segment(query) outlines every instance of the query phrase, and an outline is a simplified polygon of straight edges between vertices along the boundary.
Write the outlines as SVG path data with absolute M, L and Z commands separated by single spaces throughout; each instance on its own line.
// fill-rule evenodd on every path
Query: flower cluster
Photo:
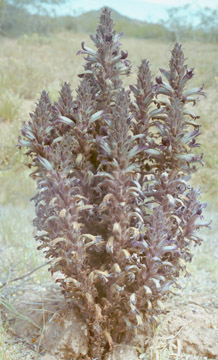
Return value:
M 189 108 L 190 104 L 195 105 L 200 95 L 204 95 L 202 88 L 187 90 L 187 83 L 194 75 L 193 70 L 187 68 L 181 46 L 177 43 L 173 50 L 168 70 L 160 69 L 165 81 L 160 75 L 153 84 L 148 60 L 143 60 L 138 70 L 137 84 L 126 91 L 121 80 L 121 76 L 129 76 L 131 68 L 127 53 L 120 49 L 119 37 L 123 34 L 115 34 L 110 9 L 103 9 L 96 35 L 91 37 L 96 49 L 89 49 L 83 42 L 80 54 L 85 54 L 86 61 L 75 100 L 72 96 L 70 84 L 63 83 L 57 103 L 51 104 L 48 95 L 44 90 L 29 123 L 24 124 L 19 142 L 21 147 L 26 147 L 30 160 L 29 167 L 35 167 L 32 176 L 37 180 L 37 193 L 33 199 L 36 207 L 36 216 L 34 223 L 38 230 L 37 239 L 47 258 L 51 260 L 50 271 L 63 273 L 59 280 L 69 305 L 76 307 L 88 327 L 89 351 L 90 358 L 101 360 L 106 352 L 112 348 L 113 344 L 129 341 L 137 329 L 145 323 L 151 329 L 163 307 L 163 301 L 177 280 L 181 270 L 185 270 L 185 263 L 192 260 L 190 243 L 200 244 L 201 240 L 196 232 L 202 225 L 202 209 L 206 206 L 198 201 L 198 191 L 189 185 L 188 181 L 197 164 L 202 162 L 202 155 L 193 153 L 193 149 L 199 146 L 195 139 L 200 135 L 199 126 L 196 122 L 198 118 Z

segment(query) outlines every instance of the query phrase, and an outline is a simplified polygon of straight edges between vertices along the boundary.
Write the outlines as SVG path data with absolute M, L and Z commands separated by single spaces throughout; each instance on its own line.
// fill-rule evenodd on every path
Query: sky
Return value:
M 80 14 L 87 11 L 99 9 L 106 5 L 112 8 L 122 14 L 132 18 L 154 22 L 158 21 L 162 19 L 167 20 L 167 10 L 171 7 L 182 6 L 188 4 L 190 5 L 190 11 L 194 11 L 206 7 L 214 8 L 218 8 L 218 0 L 106 0 L 108 1 L 100 0 L 65 0 L 66 2 L 65 6 L 58 7 L 58 13 L 64 15 Z

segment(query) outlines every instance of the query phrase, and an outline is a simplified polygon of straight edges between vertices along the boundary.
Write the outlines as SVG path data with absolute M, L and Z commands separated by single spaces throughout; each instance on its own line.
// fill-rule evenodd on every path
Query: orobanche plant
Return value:
M 186 65 L 181 45 L 177 44 L 173 48 L 168 70 L 160 69 L 161 74 L 153 84 L 148 61 L 144 59 L 138 69 L 137 84 L 125 90 L 120 77 L 131 74 L 131 65 L 127 59 L 128 53 L 121 50 L 119 40 L 122 34 L 115 34 L 109 8 L 103 8 L 95 35 L 90 35 L 96 50 L 87 47 L 83 41 L 80 54 L 85 54 L 84 73 L 78 75 L 81 80 L 73 100 L 69 82 L 62 85 L 58 102 L 51 104 L 48 93 L 43 92 L 30 121 L 24 125 L 19 143 L 21 147 L 26 147 L 30 162 L 27 166 L 35 168 L 31 175 L 37 182 L 37 193 L 34 197 L 36 212 L 34 223 L 38 231 L 36 238 L 40 243 L 39 249 L 44 249 L 45 257 L 51 260 L 50 273 L 62 273 L 58 281 L 70 306 L 76 308 L 87 326 L 90 359 L 102 360 L 115 343 L 128 342 L 145 323 L 149 333 L 163 308 L 163 302 L 171 290 L 172 284 L 176 285 L 180 272 L 185 270 L 185 264 L 192 260 L 191 243 L 200 245 L 201 239 L 195 234 L 200 227 L 206 225 L 201 222 L 202 209 L 206 206 L 198 201 L 199 191 L 195 190 L 188 182 L 198 163 L 202 163 L 202 154 L 192 153 L 199 145 L 196 140 L 200 133 L 196 121 L 199 117 L 190 110 L 190 105 L 195 105 L 200 95 L 204 95 L 202 88 L 187 89 L 187 84 L 194 74 Z

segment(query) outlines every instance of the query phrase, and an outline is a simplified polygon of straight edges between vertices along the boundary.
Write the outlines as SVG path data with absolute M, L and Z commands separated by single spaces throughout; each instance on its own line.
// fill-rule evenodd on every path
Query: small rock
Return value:
M 55 318 L 51 321 L 53 322 L 47 324 L 44 331 L 41 344 L 44 351 L 46 351 L 46 355 L 48 356 L 52 355 L 59 359 L 70 360 L 74 359 L 75 360 L 79 359 L 83 356 L 87 355 L 88 351 L 88 347 L 86 333 L 86 328 L 84 324 L 76 316 L 73 312 L 71 314 L 67 314 L 67 317 L 63 319 Z M 42 360 L 50 360 L 50 358 L 45 358 Z M 52 356 L 51 360 L 53 360 Z

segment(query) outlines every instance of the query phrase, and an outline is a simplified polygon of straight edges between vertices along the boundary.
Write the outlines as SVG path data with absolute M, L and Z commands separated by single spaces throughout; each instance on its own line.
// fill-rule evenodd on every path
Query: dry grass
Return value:
M 44 262 L 43 257 L 38 253 L 34 239 L 34 231 L 31 223 L 33 216 L 33 209 L 28 200 L 34 193 L 34 183 L 28 178 L 29 173 L 24 166 L 24 158 L 15 147 L 20 129 L 24 120 L 28 120 L 28 113 L 32 110 L 41 90 L 46 87 L 53 101 L 57 99 L 60 83 L 70 81 L 74 90 L 80 81 L 77 76 L 83 69 L 81 56 L 76 56 L 76 52 L 79 50 L 81 41 L 85 40 L 90 47 L 91 43 L 85 35 L 63 33 L 54 37 L 41 37 L 36 34 L 29 37 L 25 36 L 19 39 L 1 39 L 0 56 L 0 180 L 1 187 L 0 196 L 0 216 L 1 274 L 0 279 L 2 283 L 25 273 Z M 218 85 L 218 53 L 216 44 L 184 43 L 184 50 L 190 67 L 195 67 L 196 76 L 192 83 L 194 88 L 204 83 L 207 98 L 202 100 L 197 110 L 201 117 L 202 130 L 201 141 L 204 154 L 205 165 L 194 177 L 193 182 L 203 187 L 203 199 L 209 201 L 209 207 L 212 211 L 218 203 L 216 196 L 218 185 L 218 163 L 217 140 L 215 134 L 218 134 L 218 128 L 216 104 Z M 139 39 L 127 39 L 122 40 L 124 50 L 128 49 L 133 66 L 133 74 L 124 82 L 126 86 L 130 83 L 135 83 L 137 67 L 143 58 L 148 58 L 151 64 L 152 73 L 158 75 L 158 67 L 167 67 L 173 44 L 157 42 Z M 196 253 L 195 261 L 190 265 L 190 270 L 194 276 L 196 291 L 201 287 L 209 292 L 213 290 L 216 285 L 217 273 L 214 250 L 216 235 L 213 229 L 211 235 L 206 234 L 208 240 Z M 175 349 L 173 344 L 168 344 L 168 346 L 158 350 L 158 345 L 145 357 L 154 360 L 186 359 L 193 360 L 195 357 L 187 357 L 180 352 L 179 343 Z M 0 322 L 0 360 L 17 359 L 15 351 L 6 341 L 5 329 Z M 48 278 L 47 269 L 43 267 L 31 277 L 31 281 L 39 282 Z

